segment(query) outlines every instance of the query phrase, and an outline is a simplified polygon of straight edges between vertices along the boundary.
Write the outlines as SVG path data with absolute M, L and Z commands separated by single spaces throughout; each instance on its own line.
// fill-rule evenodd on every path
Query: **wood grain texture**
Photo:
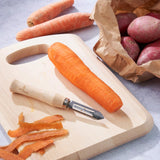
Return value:
M 59 159 L 68 160 L 72 159 L 75 160 L 85 160 L 130 141 L 142 136 L 148 133 L 152 129 L 153 123 L 152 117 L 148 112 L 114 75 L 105 65 L 98 60 L 96 56 L 84 43 L 80 38 L 72 34 L 60 34 L 62 35 L 46 36 L 17 43 L 0 50 L 0 86 L 1 84 L 0 91 L 1 94 L 0 99 L 0 121 L 6 131 L 17 128 L 17 117 L 22 112 L 24 113 L 26 121 L 31 122 L 39 119 L 45 116 L 56 114 L 60 114 L 64 116 L 65 120 L 63 123 L 64 128 L 69 130 L 69 136 L 61 139 L 55 140 L 55 145 L 52 147 L 42 156 L 38 154 L 34 154 L 28 159 L 45 160 Z M 93 72 L 114 90 L 121 98 L 124 104 L 120 110 L 115 113 L 109 113 L 87 95 L 71 84 L 68 80 L 63 77 L 49 60 L 47 54 L 42 58 L 21 64 L 13 65 L 13 62 L 22 58 L 42 53 L 47 53 L 48 47 L 52 44 L 57 41 L 65 44 L 73 50 Z M 78 102 L 94 108 L 103 113 L 105 119 L 101 120 L 96 120 L 71 110 L 65 110 L 53 107 L 34 99 L 21 95 L 11 93 L 9 89 L 11 83 L 15 78 L 27 84 L 33 85 L 38 88 L 43 89 L 50 90 L 51 93 L 55 93 L 55 91 Z
M 27 96 L 36 100 L 38 100 L 54 107 L 66 108 L 64 107 L 66 106 L 63 106 L 64 99 L 67 98 L 62 96 L 64 95 L 57 94 L 55 90 L 55 93 L 50 94 L 50 92 L 44 89 L 36 88 L 35 86 L 29 85 L 23 83 L 18 80 L 13 80 L 13 81 L 10 86 L 10 91 L 13 93 L 21 94 L 22 95 Z

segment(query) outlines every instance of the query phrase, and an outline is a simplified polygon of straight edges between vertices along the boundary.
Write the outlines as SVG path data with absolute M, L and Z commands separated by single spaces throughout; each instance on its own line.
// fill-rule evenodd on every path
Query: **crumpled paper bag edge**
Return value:
M 145 81 L 153 78 L 156 77 L 160 78 L 160 72 L 158 69 L 154 70 L 154 68 L 159 68 L 160 66 L 160 60 L 152 61 L 151 61 L 139 66 L 131 59 L 123 48 L 122 46 L 121 51 L 121 52 L 118 51 L 113 48 L 114 52 L 118 52 L 117 53 L 113 55 L 109 53 L 107 55 L 105 52 L 105 46 L 103 49 L 104 44 L 106 40 L 106 37 L 104 37 L 104 32 L 103 32 L 105 28 L 103 28 L 103 25 L 99 23 L 100 22 L 96 19 L 98 18 L 96 11 L 97 13 L 97 9 L 96 7 L 100 4 L 97 4 L 104 1 L 102 0 L 98 0 L 93 10 L 90 18 L 96 21 L 97 24 L 100 30 L 99 37 L 99 39 L 95 45 L 93 49 L 94 51 L 107 65 L 121 76 L 127 80 L 129 80 L 135 83 L 137 83 Z M 112 63 L 109 62 L 109 58 L 110 60 L 112 56 L 113 59 L 121 59 L 121 61 L 123 61 L 127 64 L 128 64 L 125 70 L 125 67 L 119 67 L 119 65 L 115 65 L 117 60 L 112 60 Z M 111 6 L 113 1 L 109 0 L 106 3 Z M 99 13 L 102 14 L 104 13 Z M 120 44 L 120 39 L 119 42 Z M 114 10 L 113 12 L 115 12 Z M 119 33 L 119 30 L 118 31 Z M 120 37 L 120 34 L 119 35 Z

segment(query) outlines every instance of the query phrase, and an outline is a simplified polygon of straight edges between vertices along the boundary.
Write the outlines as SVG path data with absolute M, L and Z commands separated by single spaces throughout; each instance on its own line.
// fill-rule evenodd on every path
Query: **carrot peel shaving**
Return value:
M 44 148 L 52 144 L 53 144 L 53 140 L 51 139 L 47 140 L 45 140 L 36 142 L 31 144 L 24 147 L 23 150 L 20 151 L 19 156 L 24 159 L 28 158 L 33 152 L 35 152 L 39 151 L 39 150 Z
M 19 123 L 20 127 L 18 129 L 14 130 L 10 130 L 8 131 L 8 135 L 11 137 L 18 137 L 32 131 L 38 131 L 44 129 L 59 129 L 63 128 L 63 126 L 61 122 L 61 120 L 65 120 L 64 119 L 61 115 L 51 115 L 53 116 L 48 116 L 46 117 L 36 121 L 32 123 L 27 123 L 19 120 Z
M 58 130 L 44 131 L 36 133 L 32 133 L 23 135 L 17 138 L 5 148 L 5 150 L 11 152 L 16 148 L 18 148 L 18 147 L 26 142 L 30 142 L 34 141 L 47 139 L 51 138 L 55 138 L 67 135 L 68 133 L 69 132 L 65 129 L 60 129 Z
M 54 143 L 53 139 L 64 136 L 68 135 L 68 130 L 64 129 L 61 121 L 64 120 L 63 116 L 59 115 L 48 116 L 41 119 L 33 122 L 34 123 L 30 123 L 24 122 L 24 116 L 22 112 L 18 117 L 18 122 L 20 127 L 18 129 L 11 131 L 11 129 L 8 133 L 13 136 L 13 135 L 16 136 L 16 139 L 12 141 L 9 145 L 5 146 L 0 146 L 0 158 L 2 158 L 6 160 L 24 160 L 28 158 L 32 153 L 36 152 L 41 154 L 42 156 L 45 152 L 45 148 L 49 146 Z M 17 149 L 26 142 L 33 142 L 33 143 L 26 145 L 19 153 Z M 51 130 L 39 131 L 43 129 L 53 129 Z M 40 132 L 28 133 L 32 131 L 38 131 Z
M 7 151 L 3 149 L 0 149 L 0 158 L 3 158 L 5 160 L 24 160 L 24 159 L 13 153 Z
M 20 125 L 20 122 L 24 122 L 24 117 L 23 112 L 19 114 L 21 115 L 18 116 L 18 122 Z

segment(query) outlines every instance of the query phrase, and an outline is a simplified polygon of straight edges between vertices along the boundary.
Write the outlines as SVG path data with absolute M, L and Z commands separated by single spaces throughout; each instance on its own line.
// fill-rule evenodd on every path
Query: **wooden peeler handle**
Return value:
M 55 107 L 65 108 L 65 106 L 63 105 L 64 99 L 67 98 L 57 93 L 51 94 L 47 91 L 46 90 L 42 90 L 33 86 L 27 85 L 17 80 L 15 80 L 11 83 L 10 90 L 11 92 L 16 93 L 30 97 L 41 101 Z

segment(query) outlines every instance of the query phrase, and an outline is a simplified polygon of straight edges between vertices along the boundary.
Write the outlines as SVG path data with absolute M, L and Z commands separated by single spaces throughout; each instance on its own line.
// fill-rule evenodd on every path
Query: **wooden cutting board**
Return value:
M 96 56 L 84 43 L 79 37 L 71 34 L 60 34 L 62 35 L 46 36 L 29 40 L 15 44 L 0 50 L 0 94 L 1 92 L 0 101 L 0 121 L 7 133 L 8 129 L 15 129 L 18 127 L 17 122 L 17 117 L 23 111 L 26 121 L 31 122 L 33 121 L 49 115 L 60 114 L 64 116 L 65 120 L 63 123 L 64 128 L 69 131 L 69 135 L 64 138 L 55 140 L 55 145 L 47 150 L 47 152 L 42 156 L 35 153 L 28 159 L 45 160 L 61 159 L 66 160 L 83 160 L 88 159 L 101 153 L 133 140 L 146 134 L 152 129 L 153 123 L 152 117 L 136 99 L 123 85 L 102 62 L 99 61 Z M 109 113 L 98 104 L 91 98 L 73 85 L 66 79 L 62 76 L 50 61 L 47 55 L 35 60 L 30 61 L 20 64 L 15 64 L 16 61 L 29 56 L 42 53 L 47 53 L 48 47 L 52 44 L 57 41 L 65 44 L 73 50 L 93 72 L 114 90 L 121 98 L 123 102 L 123 107 L 115 113 Z M 49 92 L 55 91 L 78 102 L 89 106 L 102 112 L 105 118 L 102 120 L 96 120 L 71 110 L 65 110 L 52 107 L 37 100 L 20 95 L 11 93 L 9 89 L 11 83 L 15 78 L 27 84 L 44 89 L 51 91 Z

